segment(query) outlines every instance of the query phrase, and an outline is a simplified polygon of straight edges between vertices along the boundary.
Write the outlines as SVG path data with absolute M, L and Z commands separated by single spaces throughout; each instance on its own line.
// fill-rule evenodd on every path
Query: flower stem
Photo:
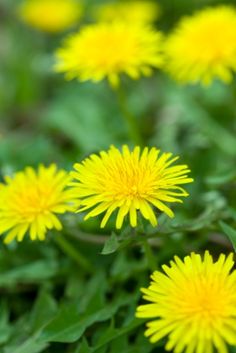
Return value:
M 134 144 L 141 146 L 143 145 L 142 137 L 135 118 L 129 110 L 127 106 L 128 106 L 126 96 L 124 92 L 121 87 L 122 86 L 118 86 L 115 90 L 117 97 L 122 116 L 127 126 L 129 131 L 129 135 Z
M 61 235 L 56 235 L 54 238 L 57 243 L 63 252 L 76 262 L 79 266 L 83 268 L 86 272 L 91 273 L 93 272 L 93 269 L 91 265 L 88 261 L 76 248 L 72 246 L 68 240 L 63 236 L 60 234 Z
M 157 266 L 156 267 L 156 262 L 155 257 L 150 244 L 149 245 L 148 239 L 143 239 L 143 246 L 144 250 L 148 263 L 149 268 L 152 272 L 156 270 Z

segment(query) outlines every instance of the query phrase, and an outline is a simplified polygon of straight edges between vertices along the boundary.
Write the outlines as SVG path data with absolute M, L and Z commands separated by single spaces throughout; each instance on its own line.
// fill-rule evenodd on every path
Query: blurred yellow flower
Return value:
M 233 260 L 233 253 L 227 257 L 222 253 L 218 260 L 214 263 L 211 255 L 206 250 L 203 261 L 200 255 L 193 253 L 189 256 L 186 256 L 183 261 L 176 256 L 169 266 L 163 265 L 164 273 L 156 271 L 151 275 L 152 282 L 148 288 L 142 288 L 141 290 L 144 294 L 143 298 L 152 303 L 139 306 L 136 313 L 136 317 L 152 319 L 147 325 L 145 336 L 150 337 L 151 343 L 155 343 L 167 335 L 168 339 L 165 348 L 169 351 L 176 353 L 186 352 L 187 353 L 213 353 L 214 348 L 220 353 L 228 353 L 227 344 L 236 346 L 236 270 L 229 272 L 235 264 Z
M 54 33 L 58 32 L 63 31 L 71 26 L 76 23 L 80 18 L 82 14 L 82 5 L 75 0 L 25 0 L 21 5 L 19 9 L 20 15 L 23 21 L 29 25 L 42 31 Z
M 25 235 L 28 230 L 31 240 L 45 240 L 46 230 L 54 228 L 58 230 L 62 229 L 61 223 L 55 214 L 62 214 L 68 211 L 74 210 L 73 203 L 69 190 L 65 190 L 70 178 L 67 172 L 63 170 L 58 171 L 56 166 L 53 164 L 48 167 L 40 165 L 37 172 L 32 167 L 27 167 L 24 171 L 18 172 L 12 177 L 5 177 L 5 183 L 0 185 L 0 234 L 7 232 L 5 243 L 9 243 L 16 237 L 18 241 L 22 241 Z
M 160 12 L 159 7 L 157 3 L 153 1 L 134 1 L 130 0 L 125 2 L 111 3 L 101 4 L 103 5 L 97 5 L 94 9 L 94 18 L 99 21 L 110 22 L 119 20 L 128 22 L 130 24 L 138 23 L 139 24 L 146 24 L 154 22 L 158 17 Z
M 236 70 L 236 8 L 224 5 L 216 7 L 208 8 L 198 12 L 195 15 L 183 18 L 169 37 L 166 44 L 167 70 L 175 79 L 182 83 L 194 83 L 200 81 L 204 84 L 210 84 L 215 77 L 227 83 L 231 81 L 233 76 L 231 72 Z
M 94 154 L 82 162 L 74 165 L 75 170 L 71 176 L 75 179 L 71 184 L 73 197 L 79 199 L 81 205 L 77 212 L 91 211 L 85 216 L 85 220 L 98 215 L 106 211 L 101 223 L 103 229 L 114 210 L 118 210 L 116 221 L 116 228 L 121 228 L 125 217 L 129 212 L 129 220 L 132 227 L 137 227 L 137 211 L 155 227 L 157 224 L 157 219 L 153 210 L 153 206 L 167 214 L 170 218 L 174 216 L 172 210 L 163 202 L 182 202 L 179 197 L 185 197 L 189 194 L 182 188 L 179 185 L 192 182 L 194 180 L 186 176 L 190 171 L 186 165 L 171 166 L 179 157 L 172 157 L 172 153 L 164 153 L 160 156 L 160 151 L 153 147 L 149 150 L 147 147 L 141 152 L 140 147 L 136 147 L 130 152 L 128 146 L 124 145 L 121 151 L 112 145 L 107 152 L 101 151 L 99 156 Z
M 66 77 L 69 79 L 77 78 L 82 81 L 91 80 L 96 82 L 108 77 L 109 82 L 114 86 L 119 85 L 119 76 L 122 72 L 134 79 L 138 79 L 142 74 L 147 76 L 152 73 L 152 67 L 160 67 L 163 61 L 161 52 L 162 42 L 162 34 L 146 26 L 132 25 L 119 22 L 110 23 L 102 23 L 86 26 L 80 32 L 69 37 L 65 42 L 63 47 L 56 52 L 57 62 L 55 67 L 56 71 L 62 72 L 66 73 Z

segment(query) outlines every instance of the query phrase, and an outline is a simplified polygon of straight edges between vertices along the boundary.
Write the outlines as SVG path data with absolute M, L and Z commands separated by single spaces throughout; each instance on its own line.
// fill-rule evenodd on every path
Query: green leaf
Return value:
M 25 167 L 27 160 L 27 165 L 38 165 L 39 161 L 44 161 L 44 163 L 50 163 L 56 155 L 59 155 L 59 148 L 52 143 L 48 138 L 39 133 L 34 135 L 33 131 L 30 136 L 23 131 L 16 131 L 9 133 L 8 138 L 1 141 L 0 157 L 1 171 L 3 166 L 7 167 L 12 164 L 16 169 L 20 169 Z M 32 148 L 35 151 L 32 154 Z
M 102 272 L 97 271 L 96 276 L 95 274 L 88 283 L 86 287 L 85 288 L 83 287 L 79 297 L 78 299 L 79 303 L 78 310 L 79 313 L 91 313 L 97 310 L 98 310 L 105 305 L 105 294 L 107 290 L 107 282 L 104 273 Z M 86 293 L 86 295 L 83 294 Z
M 235 252 L 236 252 L 236 230 L 222 221 L 220 222 L 220 226 L 223 231 L 228 237 L 230 241 L 231 242 Z
M 5 302 L 1 302 L 0 305 L 0 314 L 1 312 L 0 319 L 0 345 L 6 343 L 10 335 L 11 331 L 11 327 L 9 324 L 9 313 L 8 308 Z
M 82 342 L 79 346 L 78 349 L 74 352 L 77 353 L 92 353 L 95 351 L 90 347 L 89 346 L 85 338 L 83 338 Z
M 31 315 L 30 325 L 33 333 L 41 329 L 55 316 L 57 309 L 57 304 L 55 300 L 50 296 L 50 294 L 43 290 L 39 294 L 34 306 L 33 311 Z
M 88 82 L 81 85 L 72 82 L 66 85 L 64 90 L 63 88 L 51 104 L 43 122 L 46 126 L 57 130 L 67 137 L 78 147 L 84 151 L 88 152 L 105 148 L 113 143 L 117 140 L 117 134 L 119 134 L 119 130 L 123 131 L 123 125 L 119 123 L 121 118 L 118 109 L 114 110 L 114 105 L 108 104 L 110 99 L 115 99 L 110 90 L 102 83 L 95 86 Z
M 115 301 L 91 313 L 80 314 L 78 311 L 78 304 L 71 305 L 68 309 L 65 309 L 60 312 L 56 318 L 43 329 L 40 341 L 45 342 L 74 342 L 80 338 L 88 327 L 95 323 L 105 321 L 111 318 L 117 311 L 121 307 L 128 304 L 132 299 L 130 296 L 122 296 Z
M 235 180 L 236 174 L 234 173 L 236 172 L 231 170 L 229 171 L 225 171 L 222 173 L 218 175 L 215 175 L 209 176 L 206 178 L 206 182 L 211 185 L 214 186 L 219 186 L 224 185 Z
M 47 343 L 43 342 L 38 342 L 38 338 L 40 335 L 40 331 L 44 325 L 46 325 L 51 318 L 55 316 L 56 308 L 56 303 L 47 292 L 41 291 L 34 305 L 32 312 L 30 316 L 27 321 L 28 314 L 20 323 L 14 326 L 14 332 L 12 329 L 12 335 L 13 339 L 8 346 L 5 347 L 4 353 L 38 353 L 43 351 L 47 347 Z M 22 325 L 25 328 L 22 331 Z
M 116 235 L 113 231 L 111 235 L 105 243 L 103 248 L 101 252 L 102 255 L 106 255 L 114 253 L 119 247 L 120 246 L 117 235 Z
M 46 279 L 51 278 L 56 273 L 57 269 L 56 263 L 52 261 L 48 261 L 48 262 L 39 260 L 33 263 L 30 263 L 26 265 L 21 266 L 5 272 L 1 272 L 0 282 L 0 286 L 12 286 L 18 283 L 29 283 L 42 281 Z
M 5 348 L 4 353 L 38 353 L 43 351 L 48 345 L 47 343 L 41 342 L 37 342 L 37 336 L 32 336 L 34 337 L 31 337 L 23 343 L 16 346 L 8 346 Z
M 95 351 L 99 349 L 103 346 L 108 344 L 115 339 L 124 335 L 126 335 L 134 330 L 134 329 L 143 324 L 143 320 L 138 319 L 134 318 L 127 326 L 123 327 L 118 329 L 118 328 L 109 327 L 107 330 L 99 340 L 96 345 L 95 347 Z

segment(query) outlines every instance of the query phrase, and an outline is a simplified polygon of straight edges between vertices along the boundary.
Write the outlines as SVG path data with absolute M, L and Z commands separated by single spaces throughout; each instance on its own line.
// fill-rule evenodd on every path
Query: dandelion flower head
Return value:
M 80 18 L 82 14 L 82 5 L 75 0 L 25 0 L 21 5 L 19 10 L 22 20 L 29 25 L 33 27 L 42 31 L 54 33 L 58 32 L 63 31 L 68 28 L 75 24 Z
M 120 20 L 125 21 L 132 24 L 136 23 L 141 24 L 146 24 L 154 22 L 158 17 L 160 12 L 159 7 L 157 3 L 153 1 L 142 1 L 128 0 L 130 1 L 112 3 L 108 3 L 96 6 L 94 9 L 94 16 L 98 21 L 109 22 Z
M 220 353 L 228 353 L 227 344 L 236 346 L 236 270 L 230 271 L 234 265 L 233 254 L 231 254 L 227 257 L 222 253 L 215 263 L 212 257 L 206 250 L 203 260 L 199 254 L 192 253 L 190 256 L 186 256 L 183 261 L 176 256 L 169 266 L 163 265 L 164 273 L 156 271 L 151 275 L 152 282 L 148 288 L 142 288 L 143 298 L 151 303 L 142 305 L 137 308 L 136 317 L 153 320 L 147 323 L 147 328 L 145 335 L 154 343 L 167 336 L 166 350 L 176 353 L 213 353 L 215 350 Z
M 80 205 L 78 212 L 89 211 L 85 217 L 85 220 L 106 212 L 101 223 L 101 227 L 103 228 L 114 211 L 117 210 L 116 224 L 116 228 L 121 229 L 125 216 L 129 214 L 129 222 L 132 227 L 137 227 L 137 211 L 155 227 L 157 224 L 157 219 L 153 209 L 154 207 L 165 213 L 170 217 L 174 216 L 173 212 L 164 202 L 182 202 L 180 198 L 188 196 L 188 194 L 180 185 L 194 181 L 186 175 L 190 172 L 187 165 L 172 165 L 179 157 L 172 157 L 172 153 L 165 153 L 161 154 L 159 150 L 154 147 L 150 149 L 146 147 L 142 151 L 138 146 L 131 150 L 125 144 L 121 151 L 112 145 L 108 151 L 101 151 L 99 155 L 93 154 L 82 162 L 74 165 L 74 170 L 71 175 L 75 180 L 71 183 L 73 198 L 79 199 Z
M 85 26 L 81 31 L 69 37 L 61 48 L 56 52 L 57 63 L 55 67 L 56 71 L 66 73 L 66 77 L 69 79 L 77 78 L 81 81 L 91 80 L 95 82 L 108 78 L 109 82 L 114 86 L 118 85 L 120 73 L 126 74 L 133 79 L 137 79 L 142 75 L 149 76 L 152 72 L 152 68 L 156 68 L 161 66 L 163 61 L 162 54 L 162 34 L 146 26 L 134 25 L 121 22 L 115 22 L 113 23 L 100 23 Z
M 9 243 L 16 238 L 18 241 L 22 241 L 26 233 L 29 232 L 31 240 L 44 240 L 48 229 L 62 230 L 62 225 L 56 214 L 62 214 L 68 211 L 74 210 L 73 205 L 73 201 L 70 195 L 70 190 L 65 190 L 70 178 L 68 173 L 63 170 L 57 170 L 56 166 L 53 164 L 48 167 L 40 165 L 37 171 L 28 166 L 24 171 L 17 172 L 13 177 L 5 176 L 5 183 L 0 184 L 0 234 L 6 233 L 5 243 Z
M 211 83 L 213 79 L 217 78 L 228 84 L 233 78 L 232 72 L 236 70 L 236 8 L 224 5 L 205 9 L 198 12 L 195 15 L 183 18 L 172 34 L 167 39 L 165 50 L 167 59 L 166 69 L 173 77 L 181 83 L 191 83 L 200 82 L 206 85 Z

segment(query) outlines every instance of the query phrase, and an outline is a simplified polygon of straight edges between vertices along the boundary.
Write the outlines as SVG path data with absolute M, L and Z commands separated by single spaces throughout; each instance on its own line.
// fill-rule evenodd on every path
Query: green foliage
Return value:
M 236 230 L 225 223 L 224 222 L 220 222 L 220 225 L 223 231 L 229 238 L 229 239 L 231 242 L 233 246 L 235 253 L 236 251 Z
M 106 255 L 111 254 L 115 252 L 116 252 L 119 247 L 119 240 L 116 234 L 113 232 L 110 237 L 109 237 L 105 243 L 103 248 L 101 254 Z

